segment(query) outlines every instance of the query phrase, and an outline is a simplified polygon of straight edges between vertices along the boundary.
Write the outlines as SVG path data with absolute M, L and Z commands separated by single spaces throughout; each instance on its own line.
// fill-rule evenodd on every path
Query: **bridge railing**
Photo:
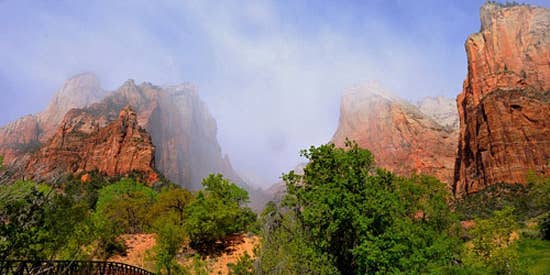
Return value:
M 82 275 L 86 274 L 97 275 L 155 275 L 153 273 L 141 268 L 123 263 L 102 261 L 67 261 L 61 260 L 45 261 L 23 260 L 5 260 L 0 262 L 0 274 L 17 275 L 68 274 Z

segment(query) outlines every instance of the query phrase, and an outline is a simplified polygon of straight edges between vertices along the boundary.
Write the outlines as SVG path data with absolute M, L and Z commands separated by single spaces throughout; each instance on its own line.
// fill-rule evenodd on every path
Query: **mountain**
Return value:
M 416 105 L 420 111 L 427 115 L 441 125 L 453 130 L 458 130 L 459 126 L 459 120 L 457 108 L 455 99 L 448 98 L 441 96 L 435 97 L 426 97 L 420 100 Z
M 360 147 L 370 150 L 374 155 L 377 165 L 400 175 L 409 175 L 413 173 L 423 173 L 433 175 L 442 181 L 450 184 L 452 181 L 457 139 L 456 132 L 449 128 L 441 125 L 429 116 L 420 111 L 416 106 L 405 101 L 385 90 L 376 83 L 371 83 L 367 85 L 355 87 L 347 91 L 342 98 L 339 124 L 337 130 L 332 139 L 337 146 L 344 146 L 346 138 L 356 141 Z
M 153 184 L 158 180 L 158 176 L 154 169 L 154 148 L 151 138 L 147 132 L 138 125 L 136 114 L 129 106 L 120 111 L 118 118 L 104 126 L 102 121 L 97 121 L 102 117 L 97 117 L 83 109 L 73 109 L 68 112 L 54 135 L 39 151 L 24 158 L 13 169 L 16 173 L 13 177 L 53 182 L 67 174 L 80 174 L 93 171 L 98 171 L 108 176 L 125 175 L 134 172 L 138 172 L 144 174 L 148 183 Z
M 0 128 L 0 155 L 4 155 L 6 164 L 12 161 L 17 157 L 29 152 L 37 150 L 40 146 L 53 136 L 59 124 L 70 109 L 84 107 L 100 100 L 105 96 L 106 92 L 101 89 L 99 80 L 94 74 L 88 73 L 83 73 L 75 76 L 67 80 L 61 89 L 57 92 L 52 100 L 44 111 L 34 115 L 28 115 L 23 117 Z
M 457 98 L 460 121 L 459 142 L 453 191 L 458 195 L 475 192 L 495 183 L 525 183 L 528 171 L 533 171 L 539 174 L 550 176 L 550 9 L 523 5 L 505 6 L 493 3 L 485 3 L 481 9 L 481 32 L 470 35 L 465 44 L 468 63 L 468 72 L 461 93 Z
M 42 151 L 50 151 L 52 143 L 58 138 L 59 127 L 63 118 L 60 114 L 74 107 L 81 109 L 69 111 L 68 115 L 77 112 L 82 115 L 82 123 L 97 130 L 106 127 L 119 119 L 119 114 L 126 106 L 130 106 L 135 112 L 137 124 L 148 132 L 155 148 L 154 167 L 172 181 L 189 189 L 195 190 L 201 188 L 200 181 L 210 173 L 220 173 L 238 184 L 246 185 L 233 169 L 227 156 L 223 156 L 217 140 L 217 125 L 195 88 L 189 84 L 161 87 L 148 83 L 137 84 L 132 80 L 128 80 L 115 91 L 105 92 L 101 89 L 97 78 L 90 74 L 82 74 L 69 79 L 56 95 L 46 110 L 38 114 L 24 117 L 0 129 L 0 154 L 6 155 L 7 162 L 12 162 L 17 159 L 28 158 L 41 159 L 35 155 L 46 156 Z M 89 136 L 82 135 L 80 142 L 85 143 Z M 147 166 L 149 159 L 144 158 L 141 166 Z M 46 165 L 50 160 L 44 159 L 42 164 Z M 73 162 L 74 166 L 81 165 Z

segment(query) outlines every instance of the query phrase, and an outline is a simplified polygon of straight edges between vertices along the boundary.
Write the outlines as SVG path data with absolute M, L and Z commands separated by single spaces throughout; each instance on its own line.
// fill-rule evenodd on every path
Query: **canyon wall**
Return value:
M 338 128 L 332 139 L 333 143 L 340 147 L 344 146 L 346 138 L 356 141 L 360 147 L 370 150 L 373 154 L 377 165 L 403 176 L 408 176 L 414 173 L 421 173 L 433 175 L 443 182 L 451 184 L 453 177 L 453 172 L 457 140 L 456 131 L 440 124 L 428 115 L 423 113 L 414 105 L 391 94 L 374 82 L 368 85 L 356 87 L 346 92 L 342 98 L 340 118 Z
M 463 86 L 463 91 L 457 98 L 460 119 L 459 142 L 453 190 L 457 196 L 477 191 L 496 183 L 525 183 L 528 171 L 550 176 L 550 9 L 522 5 L 508 6 L 486 2 L 481 9 L 481 32 L 470 35 L 465 44 L 468 62 L 468 73 Z

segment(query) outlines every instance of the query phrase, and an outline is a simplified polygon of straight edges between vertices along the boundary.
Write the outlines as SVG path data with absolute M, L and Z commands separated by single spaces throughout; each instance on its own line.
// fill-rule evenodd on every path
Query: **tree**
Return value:
M 474 227 L 471 232 L 473 238 L 471 242 L 465 245 L 465 254 L 463 258 L 466 266 L 470 266 L 478 270 L 484 270 L 489 273 L 494 274 L 512 274 L 521 273 L 523 266 L 519 259 L 518 249 L 517 244 L 520 237 L 519 233 L 517 232 L 518 226 L 513 215 L 514 209 L 506 206 L 503 210 L 495 211 L 493 217 L 486 219 L 476 219 Z
M 302 176 L 291 172 L 283 177 L 287 185 L 288 193 L 284 201 L 289 210 L 286 215 L 290 217 L 295 216 L 297 228 L 305 240 L 302 249 L 313 250 L 310 254 L 323 255 L 343 274 L 369 273 L 426 272 L 449 264 L 454 256 L 456 240 L 452 235 L 456 222 L 445 201 L 450 195 L 443 184 L 431 177 L 423 176 L 415 176 L 411 178 L 402 178 L 375 167 L 372 154 L 366 150 L 359 148 L 357 144 L 347 141 L 345 148 L 336 148 L 332 143 L 302 151 L 302 155 L 310 160 Z
M 151 226 L 154 213 L 151 210 L 155 202 L 157 194 L 154 190 L 142 184 L 138 183 L 131 179 L 123 179 L 116 183 L 102 188 L 99 192 L 99 196 L 96 207 L 97 214 L 114 223 L 125 232 L 129 234 L 146 232 Z
M 176 186 L 168 186 L 162 189 L 152 210 L 158 217 L 154 223 L 153 229 L 157 236 L 157 242 L 155 247 L 157 267 L 158 272 L 164 274 L 180 274 L 186 272 L 176 261 L 176 257 L 177 253 L 183 244 L 186 236 L 183 226 L 185 222 L 185 212 L 187 207 L 193 200 L 193 195 L 188 191 Z
M 215 244 L 220 241 L 224 247 L 223 241 L 227 235 L 243 232 L 255 221 L 256 216 L 250 208 L 244 206 L 248 201 L 248 192 L 225 179 L 219 174 L 216 175 L 210 175 L 203 180 L 204 191 L 200 191 L 195 199 L 186 209 L 185 231 L 189 235 L 191 248 L 192 247 L 202 252 L 206 252 L 216 248 Z
M 0 191 L 0 259 L 52 259 L 62 256 L 72 259 L 79 258 L 82 254 L 81 246 L 89 242 L 88 238 L 81 234 L 80 228 L 88 216 L 88 210 L 84 204 L 76 203 L 71 197 L 55 193 L 50 187 L 27 181 L 18 181 L 13 184 L 4 186 Z
M 262 231 L 262 241 L 258 252 L 259 256 L 256 261 L 257 271 L 260 274 L 340 274 L 333 264 L 329 254 L 321 252 L 313 246 L 313 243 L 309 239 L 307 231 L 297 218 L 295 212 L 285 207 L 280 207 L 273 202 L 269 202 L 264 209 L 260 217 L 260 222 L 263 226 Z
M 174 214 L 177 219 L 178 225 L 183 226 L 185 219 L 185 210 L 189 204 L 193 201 L 193 194 L 187 190 L 179 187 L 171 186 L 173 187 L 167 187 L 162 189 L 153 208 L 153 212 L 160 217 L 166 215 L 170 215 Z
M 159 273 L 166 274 L 179 274 L 183 272 L 182 267 L 177 263 L 175 259 L 178 251 L 181 247 L 185 239 L 185 235 L 182 227 L 179 223 L 179 218 L 176 213 L 166 214 L 155 221 L 154 230 L 157 235 L 155 249 L 156 255 L 157 269 Z

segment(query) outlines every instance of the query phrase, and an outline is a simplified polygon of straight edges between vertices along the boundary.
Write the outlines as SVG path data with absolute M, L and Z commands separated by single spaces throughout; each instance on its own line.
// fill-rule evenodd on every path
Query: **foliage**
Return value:
M 157 269 L 159 273 L 166 274 L 178 274 L 182 273 L 182 267 L 177 263 L 175 259 L 178 251 L 181 247 L 185 239 L 185 235 L 179 221 L 179 218 L 176 213 L 173 213 L 164 215 L 157 219 L 154 226 L 154 230 L 157 235 L 155 248 L 156 254 Z
M 524 267 L 519 258 L 518 247 L 518 241 L 520 237 L 517 231 L 518 227 L 513 214 L 514 209 L 506 206 L 503 210 L 495 211 L 494 215 L 489 219 L 476 219 L 475 225 L 471 231 L 473 238 L 471 242 L 465 245 L 465 253 L 463 260 L 466 266 L 470 266 L 480 270 L 485 270 L 490 273 L 495 274 L 515 274 L 520 272 Z
M 248 201 L 248 195 L 246 191 L 225 179 L 219 175 L 210 175 L 204 179 L 202 183 L 206 190 L 199 192 L 196 199 L 187 208 L 185 212 L 186 218 L 184 228 L 190 238 L 190 246 L 202 252 L 206 252 L 216 248 L 215 244 L 223 241 L 227 235 L 246 231 L 249 226 L 254 223 L 256 216 L 250 208 L 242 206 Z
M 539 240 L 533 239 L 527 239 L 521 240 L 518 244 L 520 262 L 526 263 L 527 267 L 526 271 L 530 274 L 544 274 L 550 270 L 550 241 Z
M 96 208 L 96 214 L 100 217 L 112 222 L 126 233 L 143 233 L 150 229 L 154 213 L 150 211 L 156 199 L 157 194 L 154 190 L 131 179 L 124 179 L 114 184 L 105 187 L 100 190 Z
M 282 217 L 276 218 L 275 229 L 285 223 L 290 234 L 299 236 L 301 244 L 288 248 L 285 243 L 272 248 L 263 246 L 261 262 L 272 256 L 274 261 L 281 261 L 282 254 L 267 256 L 274 253 L 273 248 L 298 249 L 296 255 L 314 255 L 323 257 L 343 274 L 366 273 L 427 272 L 437 267 L 447 265 L 453 258 L 457 239 L 453 237 L 456 222 L 445 201 L 449 195 L 444 185 L 435 179 L 427 176 L 415 176 L 411 178 L 396 177 L 391 173 L 375 168 L 372 153 L 348 141 L 345 148 L 337 148 L 332 144 L 313 147 L 301 154 L 310 160 L 302 177 L 291 172 L 283 177 L 287 185 L 288 194 L 285 198 L 285 205 L 289 211 L 278 212 Z M 273 232 L 265 232 L 264 242 L 271 244 L 268 238 L 287 237 L 282 229 Z M 286 242 L 283 238 L 279 242 Z
M 193 198 L 193 194 L 187 190 L 179 187 L 171 186 L 162 189 L 152 210 L 153 213 L 156 213 L 156 216 L 161 217 L 167 215 L 175 215 L 178 225 L 183 226 L 185 219 L 185 210 L 188 205 L 192 202 Z
M 3 170 L 4 168 L 4 158 L 1 154 L 0 156 L 0 170 Z
M 313 247 L 312 243 L 308 241 L 307 231 L 297 218 L 294 212 L 287 209 L 281 209 L 275 203 L 271 202 L 266 205 L 261 217 L 261 223 L 263 224 L 262 235 L 262 242 L 259 251 L 260 256 L 257 260 L 257 271 L 261 274 L 339 274 L 339 272 L 334 266 L 327 253 L 322 253 Z
M 537 183 L 531 182 L 526 185 L 501 183 L 490 186 L 478 192 L 465 196 L 454 204 L 455 208 L 461 219 L 465 220 L 469 220 L 477 218 L 490 218 L 494 211 L 501 210 L 506 207 L 510 207 L 514 209 L 514 216 L 523 221 L 537 216 L 549 210 L 548 205 L 543 205 L 550 200 L 547 194 L 550 194 L 550 184 L 546 183 Z
M 50 259 L 62 256 L 73 258 L 77 258 L 81 256 L 80 246 L 87 243 L 88 239 L 82 234 L 80 227 L 88 212 L 85 206 L 72 200 L 72 198 L 55 193 L 52 189 L 44 185 L 38 185 L 29 181 L 19 181 L 11 185 L 5 186 L 0 190 L 0 259 Z
M 236 264 L 232 264 L 232 263 L 228 264 L 229 270 L 229 274 L 234 275 L 253 275 L 255 274 L 254 269 L 254 262 L 252 258 L 249 254 L 245 252 L 245 254 L 241 256 L 238 260 Z

